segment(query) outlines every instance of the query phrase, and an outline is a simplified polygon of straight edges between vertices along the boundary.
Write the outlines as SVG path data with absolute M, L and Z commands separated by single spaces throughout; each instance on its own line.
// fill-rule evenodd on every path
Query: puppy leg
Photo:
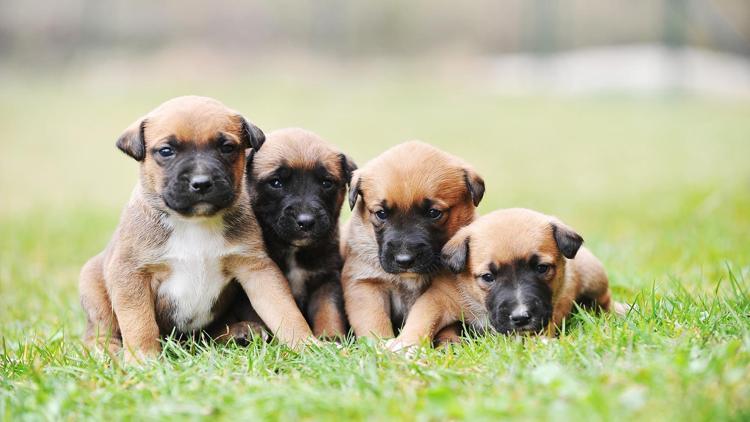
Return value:
M 574 301 L 569 298 L 562 298 L 554 305 L 552 317 L 550 325 L 558 329 L 562 327 L 562 323 L 567 317 L 571 313 Z
M 416 300 L 398 337 L 388 343 L 387 347 L 394 351 L 419 345 L 424 340 L 435 340 L 438 333 L 445 327 L 457 321 L 455 305 L 451 300 L 447 300 L 445 295 L 438 284 L 434 284 Z M 450 329 L 444 333 L 447 338 L 451 337 Z
M 596 302 L 599 307 L 606 312 L 611 312 L 619 316 L 626 316 L 631 309 L 631 305 L 624 303 L 618 302 L 611 299 L 611 293 L 608 289 L 605 294 L 595 299 Z
M 254 337 L 258 337 L 267 342 L 270 337 L 263 324 L 256 321 L 239 321 L 228 324 L 222 324 L 208 331 L 208 335 L 217 343 L 226 344 L 233 342 L 241 346 L 248 346 Z
M 224 315 L 218 318 L 206 329 L 204 334 L 216 342 L 222 344 L 226 344 L 232 342 L 242 346 L 248 346 L 254 337 L 259 337 L 264 341 L 268 341 L 270 336 L 262 321 L 250 304 L 249 300 L 243 291 L 239 291 Z
M 142 357 L 155 357 L 160 353 L 161 349 L 159 342 L 160 333 L 155 314 L 154 300 L 150 286 L 151 275 L 144 272 L 119 272 L 113 271 L 111 275 L 109 284 L 113 308 L 121 330 L 126 361 L 136 361 Z M 129 264 L 119 264 L 117 268 L 128 268 Z
M 563 321 L 570 315 L 577 296 L 574 285 L 569 287 L 564 288 L 557 296 L 554 300 L 552 315 L 547 331 L 548 335 L 555 336 L 558 329 L 562 328 Z
M 347 330 L 343 307 L 343 296 L 340 283 L 336 282 L 327 282 L 320 286 L 312 293 L 307 309 L 308 318 L 311 323 L 313 334 L 319 338 L 345 338 Z
M 347 316 L 357 337 L 393 338 L 394 334 L 390 314 L 390 299 L 387 292 L 378 281 L 352 280 L 348 282 L 349 286 L 344 288 L 344 301 Z
M 249 299 L 252 306 L 270 331 L 283 343 L 296 348 L 302 343 L 315 343 L 318 341 L 313 337 L 312 332 L 295 302 L 288 283 L 279 269 L 270 259 L 261 260 L 257 259 L 243 259 L 233 265 L 235 276 L 242 286 Z
M 433 342 L 434 347 L 441 347 L 446 346 L 450 344 L 457 344 L 461 342 L 461 323 L 456 321 L 455 323 L 448 325 L 439 331 L 434 337 Z
M 609 283 L 607 275 L 600 261 L 586 248 L 582 248 L 574 261 L 574 270 L 580 280 L 581 290 L 581 294 L 594 304 L 593 309 L 600 309 L 606 312 L 614 312 L 621 315 L 625 315 L 630 308 L 626 305 L 615 302 L 611 299 L 611 292 L 609 288 Z
M 91 258 L 84 266 L 79 277 L 79 288 L 81 304 L 87 317 L 87 321 L 84 341 L 90 346 L 98 347 L 111 353 L 116 353 L 121 347 L 122 343 L 118 324 L 105 286 L 103 270 L 104 253 Z

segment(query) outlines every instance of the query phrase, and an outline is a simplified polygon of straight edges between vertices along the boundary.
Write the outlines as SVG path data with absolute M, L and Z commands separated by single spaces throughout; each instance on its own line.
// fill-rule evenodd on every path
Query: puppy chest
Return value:
M 289 283 L 292 294 L 297 304 L 301 306 L 305 304 L 308 298 L 308 289 L 310 288 L 309 284 L 312 279 L 318 275 L 318 272 L 305 267 L 300 264 L 295 257 L 296 253 L 295 249 L 291 248 L 285 259 L 285 269 L 284 273 Z
M 169 274 L 158 286 L 157 300 L 162 303 L 168 318 L 179 331 L 184 332 L 202 329 L 212 322 L 214 315 L 213 308 L 221 293 L 231 280 L 231 276 L 224 271 L 223 259 L 232 252 L 226 247 L 221 228 L 194 224 L 176 225 L 167 245 L 163 259 L 170 269 Z
M 426 282 L 420 279 L 409 280 L 406 281 L 402 280 L 391 290 L 390 298 L 391 312 L 391 318 L 395 325 L 400 326 L 406 319 L 411 308 L 426 287 Z

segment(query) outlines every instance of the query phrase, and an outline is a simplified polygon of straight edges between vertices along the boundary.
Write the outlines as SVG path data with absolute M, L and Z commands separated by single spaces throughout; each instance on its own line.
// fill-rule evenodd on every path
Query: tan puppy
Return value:
M 140 181 L 123 213 L 118 227 L 107 248 L 84 265 L 80 280 L 81 303 L 88 317 L 86 341 L 100 343 L 109 338 L 111 351 L 124 342 L 126 359 L 157 354 L 160 349 L 159 338 L 172 332 L 191 333 L 209 328 L 226 310 L 241 286 L 258 314 L 283 342 L 293 345 L 311 336 L 311 331 L 296 306 L 288 285 L 278 268 L 266 254 L 260 229 L 251 210 L 244 177 L 246 148 L 259 149 L 265 139 L 263 133 L 237 113 L 214 99 L 190 96 L 176 98 L 166 102 L 131 125 L 117 141 L 118 148 L 140 162 Z
M 577 233 L 556 218 L 526 209 L 507 209 L 493 212 L 478 219 L 458 232 L 443 248 L 443 261 L 457 276 L 436 278 L 431 287 L 416 303 L 399 338 L 389 344 L 392 349 L 414 346 L 426 338 L 431 338 L 444 326 L 460 320 L 480 331 L 492 329 L 500 333 L 527 332 L 536 333 L 560 327 L 563 321 L 570 313 L 574 304 L 608 311 L 612 309 L 620 313 L 626 311 L 624 305 L 612 302 L 606 274 L 601 264 L 588 249 L 581 247 L 583 240 Z
M 254 212 L 262 229 L 268 253 L 286 275 L 297 304 L 317 337 L 345 337 L 348 327 L 344 313 L 340 277 L 343 262 L 340 254 L 338 221 L 346 190 L 356 166 L 350 158 L 312 132 L 296 128 L 288 128 L 270 132 L 262 150 L 251 154 L 248 163 L 248 187 Z
M 429 287 L 431 279 L 443 269 L 440 259 L 440 251 L 447 240 L 461 228 L 472 221 L 484 192 L 484 182 L 468 164 L 458 158 L 422 142 L 413 141 L 391 148 L 354 173 L 349 199 L 353 214 L 343 234 L 345 262 L 342 277 L 346 312 L 356 335 L 390 338 L 402 324 L 415 300 Z

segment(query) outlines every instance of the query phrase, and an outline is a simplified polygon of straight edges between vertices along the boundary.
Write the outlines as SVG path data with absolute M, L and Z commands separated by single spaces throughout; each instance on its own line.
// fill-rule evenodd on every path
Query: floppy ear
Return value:
M 356 204 L 358 198 L 361 194 L 360 187 L 361 180 L 361 176 L 358 172 L 354 172 L 351 178 L 349 190 L 348 203 L 349 201 L 350 210 L 352 210 Z
M 560 221 L 553 221 L 551 223 L 553 234 L 559 250 L 560 250 L 564 257 L 570 259 L 574 259 L 583 242 L 584 241 L 582 237 L 572 229 Z
M 245 171 L 246 177 L 248 181 L 252 181 L 253 179 L 252 168 L 253 159 L 255 154 L 255 149 L 250 148 L 245 150 L 246 160 Z
M 468 262 L 470 236 L 463 230 L 461 230 L 445 244 L 442 250 L 441 257 L 443 264 L 451 270 L 454 274 L 458 274 L 464 271 Z
M 116 140 L 116 146 L 122 151 L 137 161 L 144 161 L 146 150 L 144 133 L 147 120 L 143 118 L 130 125 L 120 137 Z
M 475 207 L 478 206 L 482 199 L 485 191 L 485 187 L 484 180 L 471 168 L 464 168 L 464 179 L 468 190 L 472 199 L 472 201 Z
M 342 173 L 345 182 L 348 187 L 351 181 L 353 172 L 357 169 L 357 166 L 351 158 L 344 154 L 340 152 L 339 156 Z
M 255 150 L 259 150 L 265 141 L 265 135 L 261 129 L 249 122 L 242 116 L 238 116 L 240 120 L 241 128 L 241 139 L 244 144 L 246 148 L 251 148 Z

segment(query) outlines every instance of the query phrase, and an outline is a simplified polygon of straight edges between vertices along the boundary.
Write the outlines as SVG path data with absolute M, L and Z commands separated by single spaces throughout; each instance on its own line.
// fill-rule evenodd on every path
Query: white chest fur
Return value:
M 227 246 L 223 234 L 223 225 L 221 220 L 188 221 L 174 218 L 170 220 L 173 230 L 165 248 L 162 258 L 170 267 L 169 277 L 159 285 L 158 292 L 160 299 L 168 301 L 171 305 L 173 321 L 178 330 L 185 332 L 203 328 L 210 323 L 213 317 L 211 310 L 218 297 L 231 278 L 224 273 L 222 265 L 223 258 L 234 252 Z

